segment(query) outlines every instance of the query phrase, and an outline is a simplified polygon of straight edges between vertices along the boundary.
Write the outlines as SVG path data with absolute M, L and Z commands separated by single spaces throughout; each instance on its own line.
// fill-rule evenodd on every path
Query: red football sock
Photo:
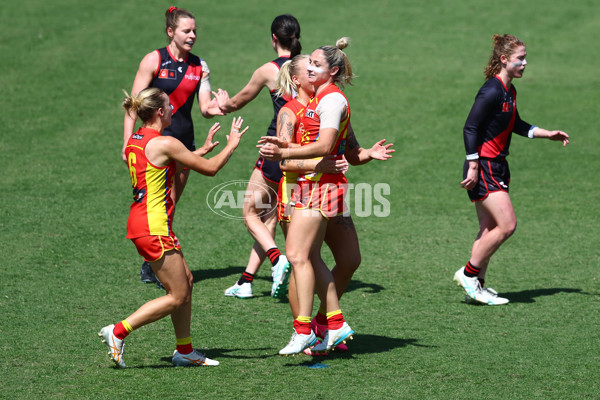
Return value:
M 345 321 L 345 320 L 341 311 L 342 310 L 338 310 L 331 312 L 327 313 L 327 321 L 328 329 L 331 330 L 335 330 L 340 329 Z
M 176 350 L 181 354 L 188 354 L 192 352 L 193 352 L 193 348 L 192 344 L 191 337 L 186 337 L 188 338 L 177 338 L 177 343 Z
M 327 317 L 327 316 L 320 311 L 319 311 L 316 316 L 316 322 L 321 325 L 327 325 L 328 322 Z
M 129 323 L 125 320 L 124 320 L 114 325 L 113 333 L 118 339 L 122 340 L 126 338 L 133 330 Z
M 252 283 L 254 278 L 254 274 L 251 274 L 247 272 L 243 272 L 242 276 L 241 277 L 238 281 L 238 285 L 242 285 L 243 283 L 248 282 Z
M 311 333 L 310 323 L 311 319 L 310 317 L 300 316 L 298 316 L 294 321 L 293 325 L 295 329 L 296 333 L 301 334 L 307 335 Z

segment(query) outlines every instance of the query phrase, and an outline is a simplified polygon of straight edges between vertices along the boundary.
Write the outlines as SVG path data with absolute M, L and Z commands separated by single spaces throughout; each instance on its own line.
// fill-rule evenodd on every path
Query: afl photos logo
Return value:
M 249 182 L 242 180 L 237 180 L 222 183 L 210 190 L 206 198 L 206 202 L 211 211 L 220 216 L 231 219 L 244 220 L 242 212 L 244 206 L 244 202 L 253 202 L 258 214 L 253 216 L 253 218 L 266 216 L 276 211 L 277 201 L 277 192 L 268 185 L 253 182 L 253 191 L 247 193 L 246 190 Z

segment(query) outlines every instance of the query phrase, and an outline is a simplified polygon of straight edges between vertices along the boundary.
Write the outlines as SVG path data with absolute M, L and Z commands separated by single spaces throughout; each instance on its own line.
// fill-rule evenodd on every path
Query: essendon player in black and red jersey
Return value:
M 242 213 L 245 224 L 249 232 L 255 240 L 246 268 L 237 282 L 232 286 L 226 289 L 224 294 L 231 297 L 246 298 L 252 297 L 252 282 L 264 259 L 268 257 L 272 265 L 274 281 L 278 280 L 289 267 L 286 256 L 281 254 L 274 240 L 277 222 L 277 212 L 276 214 L 278 188 L 282 175 L 278 162 L 271 161 L 258 157 L 246 188 L 245 198 L 253 201 L 245 201 Z M 277 58 L 264 64 L 255 70 L 246 86 L 230 99 L 227 92 L 221 89 L 215 94 L 221 110 L 227 113 L 241 109 L 256 97 L 265 87 L 269 90 L 274 110 L 274 115 L 267 130 L 267 135 L 276 136 L 276 118 L 281 109 L 291 98 L 278 95 L 276 91 L 278 74 L 282 65 L 301 52 L 300 35 L 301 31 L 299 23 L 295 17 L 288 14 L 276 16 L 271 25 L 271 42 L 273 50 L 277 53 Z M 271 295 L 277 296 L 273 289 Z
M 169 97 L 173 111 L 172 125 L 166 128 L 163 135 L 172 136 L 178 139 L 191 151 L 195 150 L 194 128 L 191 114 L 194 98 L 198 96 L 198 102 L 203 117 L 210 118 L 216 115 L 223 115 L 216 102 L 211 100 L 211 90 L 209 80 L 209 70 L 205 61 L 190 53 L 192 48 L 196 41 L 196 25 L 194 16 L 188 11 L 171 6 L 165 13 L 166 19 L 166 32 L 169 43 L 166 47 L 148 53 L 141 61 L 135 77 L 131 93 L 135 94 L 148 87 L 154 87 L 162 89 Z M 175 176 L 175 185 L 172 194 L 174 204 L 178 201 L 185 187 L 189 174 L 189 169 L 181 169 Z M 125 147 L 134 129 L 137 117 L 133 115 L 126 114 L 124 121 L 124 139 L 123 156 L 125 152 Z M 140 274 L 143 282 L 157 282 L 160 288 L 160 283 L 155 277 L 149 265 L 146 261 L 142 266 Z M 210 152 L 218 143 L 212 143 L 213 136 L 209 134 L 203 146 L 199 150 L 204 154 Z
M 531 138 L 545 138 L 556 141 L 561 141 L 565 147 L 569 141 L 569 136 L 560 130 L 549 131 L 527 123 L 520 118 L 516 104 L 516 90 L 512 83 L 513 78 L 522 78 L 527 63 L 525 44 L 513 35 L 494 35 L 494 48 L 485 72 L 487 80 L 478 92 L 464 127 L 464 142 L 467 156 L 464 166 L 462 187 L 466 189 L 471 200 L 475 205 L 479 222 L 479 232 L 473 246 L 470 260 L 454 274 L 454 280 L 465 289 L 469 300 L 491 305 L 507 304 L 509 300 L 498 296 L 494 290 L 484 287 L 486 270 L 490 259 L 504 241 L 514 233 L 516 226 L 516 218 L 509 195 L 510 172 L 506 157 L 508 156 L 512 133 Z

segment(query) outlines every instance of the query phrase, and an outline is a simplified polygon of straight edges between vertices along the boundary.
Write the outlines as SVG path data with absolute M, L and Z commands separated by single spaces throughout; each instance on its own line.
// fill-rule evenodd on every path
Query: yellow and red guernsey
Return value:
M 344 93 L 334 84 L 332 83 L 316 96 L 312 98 L 306 108 L 306 111 L 296 134 L 297 141 L 303 146 L 319 140 L 320 122 L 320 118 L 316 111 L 320 101 L 329 94 L 334 93 L 338 93 L 345 97 Z M 340 121 L 337 138 L 330 154 L 340 157 L 344 154 L 345 150 L 347 131 L 350 119 L 350 109 L 348 105 L 347 116 Z M 309 174 L 301 175 L 299 179 L 302 180 L 326 182 L 336 182 L 345 181 L 345 177 L 342 173 L 336 174 L 311 173 Z
M 171 190 L 176 169 L 176 161 L 171 161 L 167 166 L 159 167 L 152 164 L 147 158 L 145 152 L 146 145 L 150 140 L 160 136 L 160 132 L 152 129 L 142 127 L 131 136 L 127 144 L 125 152 L 131 178 L 133 190 L 133 199 L 127 224 L 127 238 L 131 239 L 146 236 L 170 236 L 174 209 L 174 205 L 171 196 Z

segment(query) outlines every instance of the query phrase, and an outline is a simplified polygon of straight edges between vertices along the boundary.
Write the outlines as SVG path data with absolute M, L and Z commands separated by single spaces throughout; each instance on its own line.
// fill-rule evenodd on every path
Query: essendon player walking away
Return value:
M 141 61 L 133 83 L 131 93 L 137 93 L 148 87 L 155 87 L 163 90 L 169 97 L 173 112 L 172 124 L 165 128 L 163 135 L 172 136 L 178 139 L 191 151 L 195 150 L 194 128 L 191 115 L 194 99 L 198 98 L 199 107 L 203 116 L 207 118 L 223 114 L 218 107 L 216 101 L 211 101 L 211 91 L 209 79 L 209 69 L 205 61 L 194 55 L 190 52 L 197 39 L 195 17 L 188 11 L 171 6 L 165 13 L 165 31 L 169 45 L 147 54 Z M 184 190 L 189 174 L 189 169 L 183 169 L 175 175 L 175 185 L 172 194 L 175 205 Z M 138 115 L 126 113 L 124 120 L 124 132 L 123 161 L 128 162 L 125 158 L 125 147 L 134 130 Z M 149 264 L 145 262 L 142 266 L 140 273 L 142 282 L 155 282 L 161 287 L 160 281 L 156 279 Z M 201 149 L 203 154 L 208 153 L 216 144 L 211 142 L 213 137 L 209 135 Z
M 134 330 L 171 314 L 177 345 L 172 358 L 172 363 L 177 366 L 219 365 L 217 361 L 211 360 L 192 347 L 190 328 L 192 309 L 192 299 L 193 277 L 185 261 L 177 238 L 172 230 L 174 203 L 171 195 L 178 166 L 186 167 L 205 175 L 213 176 L 227 163 L 248 128 L 241 130 L 243 120 L 234 118 L 226 146 L 220 153 L 209 159 L 203 158 L 200 150 L 191 152 L 178 139 L 162 135 L 164 128 L 171 124 L 172 110 L 168 95 L 159 88 L 148 88 L 124 99 L 123 106 L 127 112 L 135 112 L 143 123 L 142 127 L 130 137 L 125 148 L 125 153 L 130 173 L 134 196 L 127 224 L 127 238 L 132 240 L 140 255 L 149 262 L 154 272 L 165 287 L 166 295 L 147 302 L 131 315 L 120 322 L 102 328 L 98 334 L 109 350 L 110 357 L 118 367 L 125 368 L 123 357 L 124 339 Z M 208 133 L 214 135 L 220 128 L 217 122 Z
M 471 257 L 465 266 L 459 269 L 454 275 L 454 281 L 465 289 L 468 300 L 491 305 L 507 304 L 510 300 L 498 296 L 495 290 L 484 287 L 486 270 L 491 257 L 498 249 L 515 231 L 517 222 L 509 195 L 510 173 L 507 161 L 512 132 L 531 138 L 545 138 L 555 141 L 561 141 L 565 147 L 569 142 L 569 136 L 564 132 L 557 130 L 549 131 L 525 122 L 520 118 L 516 104 L 516 90 L 512 83 L 513 79 L 522 77 L 527 65 L 525 44 L 513 35 L 493 35 L 494 48 L 485 72 L 487 80 L 478 92 L 464 127 L 464 140 L 466 151 L 466 160 L 464 164 L 462 187 L 467 189 L 470 200 L 474 202 L 479 222 L 479 231 L 472 248 Z

